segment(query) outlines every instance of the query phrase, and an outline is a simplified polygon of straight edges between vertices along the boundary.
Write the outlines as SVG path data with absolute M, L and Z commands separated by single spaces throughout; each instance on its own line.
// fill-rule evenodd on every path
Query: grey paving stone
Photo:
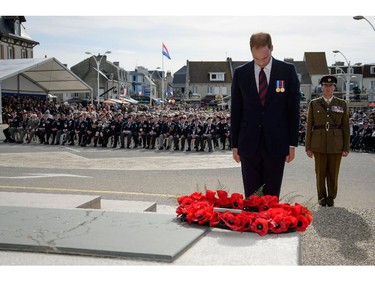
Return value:
M 207 232 L 210 228 L 204 228 L 181 225 L 174 215 L 150 213 L 137 213 L 109 212 L 97 210 L 32 208 L 22 207 L 0 206 L 0 250 L 14 250 L 61 254 L 71 254 L 112 257 L 125 257 L 172 262 Z

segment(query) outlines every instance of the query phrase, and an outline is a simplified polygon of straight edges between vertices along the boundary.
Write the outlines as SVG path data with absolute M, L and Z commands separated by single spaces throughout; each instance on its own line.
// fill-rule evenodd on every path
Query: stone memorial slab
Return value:
M 207 232 L 209 228 L 182 225 L 174 215 L 150 213 L 131 213 L 102 211 L 98 210 L 33 208 L 24 207 L 0 206 L 0 249 L 5 250 L 31 251 L 36 252 L 62 254 L 70 254 L 111 257 L 125 257 L 172 262 Z

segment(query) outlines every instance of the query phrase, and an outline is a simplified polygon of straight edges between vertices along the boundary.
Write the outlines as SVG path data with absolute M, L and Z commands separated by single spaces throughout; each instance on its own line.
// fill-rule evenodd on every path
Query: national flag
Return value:
M 171 59 L 169 52 L 167 48 L 164 44 L 163 42 L 162 44 L 162 54 L 168 58 L 170 61 Z

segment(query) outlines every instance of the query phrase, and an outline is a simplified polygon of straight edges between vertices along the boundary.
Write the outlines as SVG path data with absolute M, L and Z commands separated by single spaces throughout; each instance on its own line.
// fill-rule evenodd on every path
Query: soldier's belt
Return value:
M 313 126 L 313 129 L 324 129 L 328 131 L 328 130 L 333 129 L 342 129 L 342 126 L 340 125 L 330 124 L 328 123 L 324 125 L 317 125 Z

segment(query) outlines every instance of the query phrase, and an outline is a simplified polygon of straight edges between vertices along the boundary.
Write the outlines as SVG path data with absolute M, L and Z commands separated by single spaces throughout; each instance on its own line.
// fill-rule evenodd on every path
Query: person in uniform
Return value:
M 305 148 L 307 156 L 315 159 L 315 167 L 318 201 L 321 206 L 334 206 L 334 199 L 336 198 L 338 187 L 338 180 L 341 158 L 347 156 L 349 152 L 350 140 L 349 115 L 347 104 L 344 100 L 337 98 L 333 96 L 334 88 L 337 81 L 336 77 L 328 75 L 322 77 L 320 81 L 323 93 L 322 97 L 317 98 L 310 101 L 308 111 L 305 144 Z

